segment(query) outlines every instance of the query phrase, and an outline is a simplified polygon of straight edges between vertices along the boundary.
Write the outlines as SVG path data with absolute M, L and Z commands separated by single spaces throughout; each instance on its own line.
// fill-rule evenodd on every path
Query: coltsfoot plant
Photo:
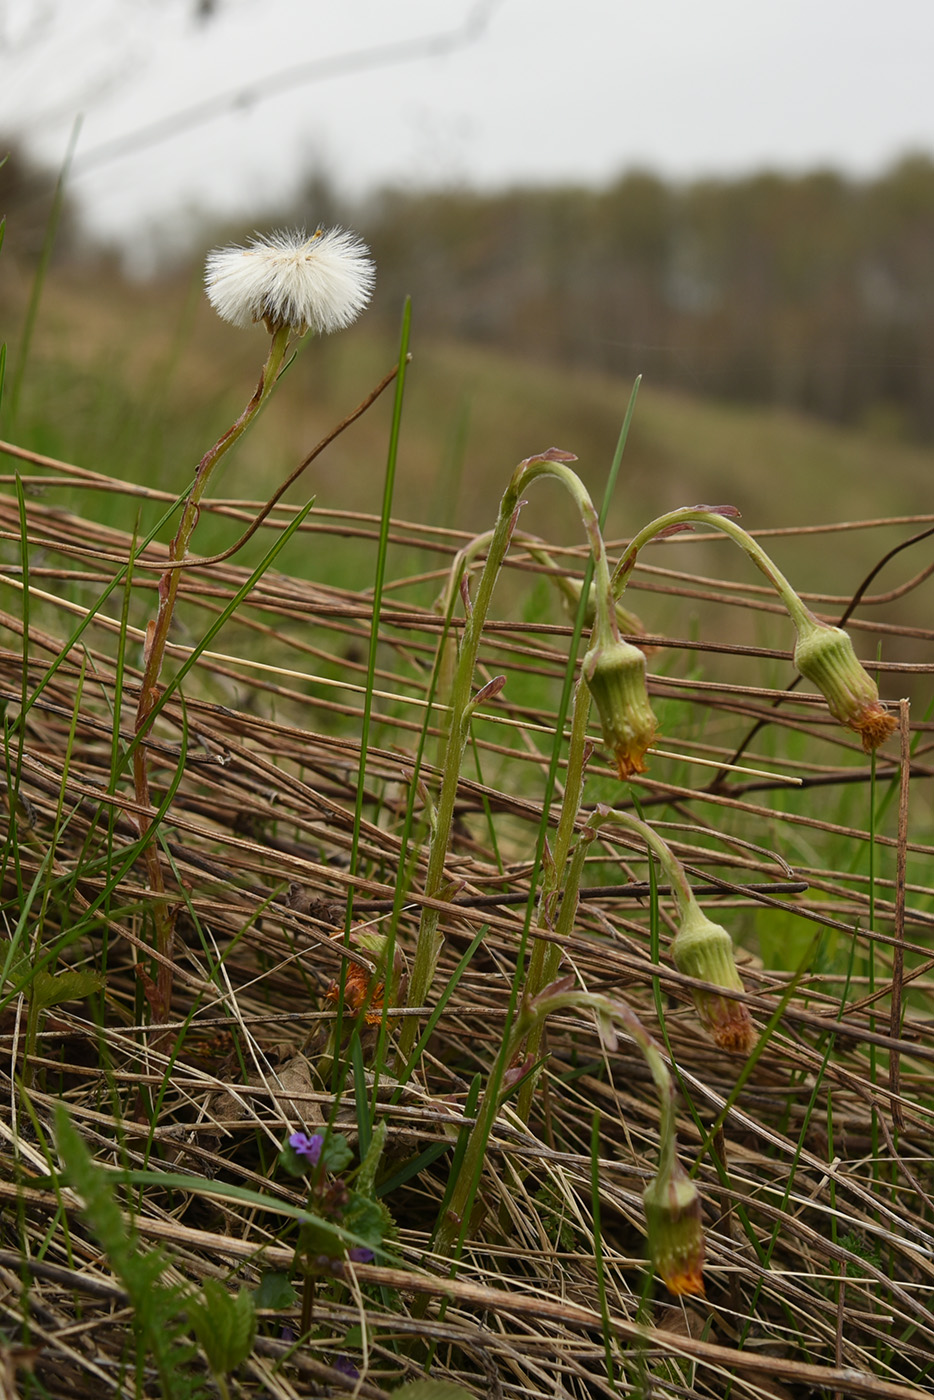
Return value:
M 272 341 L 255 392 L 237 420 L 200 459 L 183 507 L 180 522 L 169 547 L 169 563 L 159 583 L 156 617 L 147 625 L 143 676 L 135 722 L 134 773 L 137 819 L 142 836 L 149 830 L 151 807 L 146 742 L 160 702 L 159 683 L 183 569 L 194 566 L 188 552 L 200 516 L 200 504 L 220 462 L 257 417 L 272 392 L 292 340 L 309 332 L 328 333 L 350 326 L 369 301 L 376 273 L 364 243 L 343 229 L 318 229 L 310 237 L 304 232 L 280 232 L 239 247 L 216 250 L 208 255 L 205 280 L 208 298 L 220 316 L 240 327 L 263 321 Z M 145 847 L 159 962 L 155 986 L 148 986 L 153 1013 L 158 1020 L 168 1017 L 173 981 L 174 906 L 167 900 L 158 845 L 151 839 Z
M 659 1051 L 625 1002 L 603 1000 L 575 987 L 573 977 L 555 981 L 562 939 L 571 935 L 586 850 L 600 828 L 614 822 L 642 838 L 662 864 L 678 903 L 678 929 L 670 950 L 677 969 L 692 980 L 691 993 L 698 1020 L 719 1048 L 747 1056 L 757 1041 L 728 931 L 708 918 L 697 903 L 682 865 L 649 824 L 602 804 L 585 820 L 573 854 L 570 840 L 581 819 L 588 743 L 586 733 L 590 697 L 596 704 L 605 745 L 622 781 L 645 772 L 658 727 L 648 693 L 645 653 L 620 636 L 620 600 L 641 549 L 651 541 L 705 524 L 724 531 L 742 548 L 774 586 L 798 631 L 797 665 L 822 691 L 835 718 L 859 732 L 867 751 L 883 741 L 896 725 L 879 701 L 876 686 L 857 660 L 847 635 L 816 620 L 760 545 L 735 523 L 736 509 L 730 506 L 683 508 L 654 520 L 635 536 L 611 579 L 599 520 L 587 492 L 571 467 L 573 455 L 552 449 L 520 463 L 502 499 L 497 526 L 459 554 L 445 597 L 450 610 L 460 589 L 466 602 L 466 622 L 453 666 L 449 640 L 444 639 L 437 663 L 449 704 L 441 752 L 441 790 L 431 830 L 425 894 L 436 899 L 443 886 L 459 775 L 471 717 L 490 686 L 471 696 L 472 678 L 493 588 L 515 529 L 523 493 L 539 477 L 555 478 L 569 493 L 579 511 L 590 545 L 594 585 L 582 610 L 592 603 L 593 629 L 576 693 L 558 833 L 541 892 L 538 933 L 516 1016 L 507 1031 L 478 1110 L 478 1123 L 436 1229 L 436 1249 L 444 1256 L 455 1256 L 465 1238 L 487 1143 L 503 1094 L 519 1086 L 519 1114 L 527 1122 L 545 1017 L 559 1008 L 589 1009 L 604 1028 L 616 1017 L 629 1028 L 652 1069 L 662 1102 L 660 1168 L 644 1197 L 651 1258 L 672 1293 L 702 1292 L 703 1235 L 698 1190 L 677 1161 L 673 1143 L 673 1089 Z M 438 911 L 426 905 L 422 914 L 409 1000 L 413 1008 L 429 1001 L 441 944 Z M 463 572 L 485 551 L 485 561 L 475 599 L 471 600 Z M 402 1056 L 409 1056 L 418 1030 L 411 1018 L 399 1037 Z M 561 911 L 556 925 L 551 924 L 559 891 Z M 524 972 L 517 966 L 513 988 L 519 989 Z M 548 557 L 536 542 L 537 558 Z

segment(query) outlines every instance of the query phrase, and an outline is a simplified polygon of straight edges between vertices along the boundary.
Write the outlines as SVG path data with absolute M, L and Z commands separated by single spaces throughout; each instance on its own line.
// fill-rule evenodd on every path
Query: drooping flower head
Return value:
M 882 705 L 875 682 L 857 658 L 849 634 L 842 629 L 824 624 L 808 612 L 798 624 L 798 638 L 794 653 L 794 662 L 800 673 L 821 691 L 834 718 L 859 734 L 865 753 L 871 753 L 895 731 L 899 721 Z
M 700 1199 L 695 1184 L 674 1158 L 667 1169 L 662 1169 L 646 1188 L 643 1195 L 650 1252 L 653 1263 L 670 1293 L 676 1296 L 692 1295 L 704 1296 L 703 1268 L 705 1248 Z
M 744 992 L 744 986 L 736 967 L 732 939 L 724 928 L 708 919 L 692 896 L 682 908 L 680 926 L 671 946 L 672 957 L 679 972 L 710 985 L 692 991 L 697 1016 L 719 1048 L 748 1055 L 757 1040 L 748 1008 L 736 999 L 724 996 L 717 990 Z
M 582 673 L 598 710 L 605 744 L 613 755 L 621 780 L 646 771 L 645 755 L 657 732 L 657 721 L 651 707 L 646 684 L 646 658 L 641 650 L 620 638 L 607 635 L 596 640 L 583 659 Z
M 270 333 L 287 326 L 300 335 L 310 328 L 317 333 L 329 333 L 350 325 L 370 301 L 376 272 L 367 247 L 354 233 L 338 228 L 325 231 L 320 228 L 309 236 L 303 231 L 277 231 L 265 237 L 254 237 L 247 246 L 213 250 L 207 257 L 205 282 L 208 300 L 222 318 L 242 327 L 263 319 Z

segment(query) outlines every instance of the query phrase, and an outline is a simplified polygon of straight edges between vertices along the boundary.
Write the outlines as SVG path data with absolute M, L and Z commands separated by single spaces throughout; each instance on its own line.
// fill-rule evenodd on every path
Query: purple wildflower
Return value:
M 374 1251 L 366 1247 L 359 1246 L 350 1248 L 347 1253 L 348 1259 L 353 1262 L 357 1262 L 370 1263 L 374 1258 Z
M 339 1354 L 334 1358 L 333 1365 L 333 1369 L 352 1379 L 357 1379 L 360 1373 L 358 1369 L 347 1354 Z
M 297 1155 L 306 1159 L 312 1167 L 316 1167 L 319 1162 L 324 1143 L 324 1137 L 320 1134 L 309 1136 L 301 1132 L 295 1132 L 288 1138 L 288 1144 Z

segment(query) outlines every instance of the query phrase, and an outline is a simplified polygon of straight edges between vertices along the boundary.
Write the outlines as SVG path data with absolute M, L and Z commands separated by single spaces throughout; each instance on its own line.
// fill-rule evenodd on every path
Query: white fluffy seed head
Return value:
M 328 333 L 349 326 L 369 302 L 375 279 L 375 268 L 365 244 L 353 233 L 337 228 L 307 235 L 305 231 L 278 231 L 266 237 L 255 236 L 247 246 L 214 250 L 207 257 L 205 282 L 208 300 L 222 318 L 242 327 L 263 319 L 271 333 L 286 325 L 299 334 L 310 328 L 317 333 Z

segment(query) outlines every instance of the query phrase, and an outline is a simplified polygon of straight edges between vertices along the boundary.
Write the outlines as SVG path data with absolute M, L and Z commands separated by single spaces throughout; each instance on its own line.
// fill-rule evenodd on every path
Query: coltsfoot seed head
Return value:
M 303 231 L 281 231 L 252 239 L 247 246 L 213 250 L 207 257 L 205 283 L 209 302 L 222 318 L 242 327 L 263 320 L 271 334 L 286 326 L 300 334 L 310 329 L 318 333 L 329 333 L 349 326 L 369 303 L 375 280 L 375 268 L 365 244 L 352 233 L 337 227 L 327 231 L 319 229 L 309 236 Z

